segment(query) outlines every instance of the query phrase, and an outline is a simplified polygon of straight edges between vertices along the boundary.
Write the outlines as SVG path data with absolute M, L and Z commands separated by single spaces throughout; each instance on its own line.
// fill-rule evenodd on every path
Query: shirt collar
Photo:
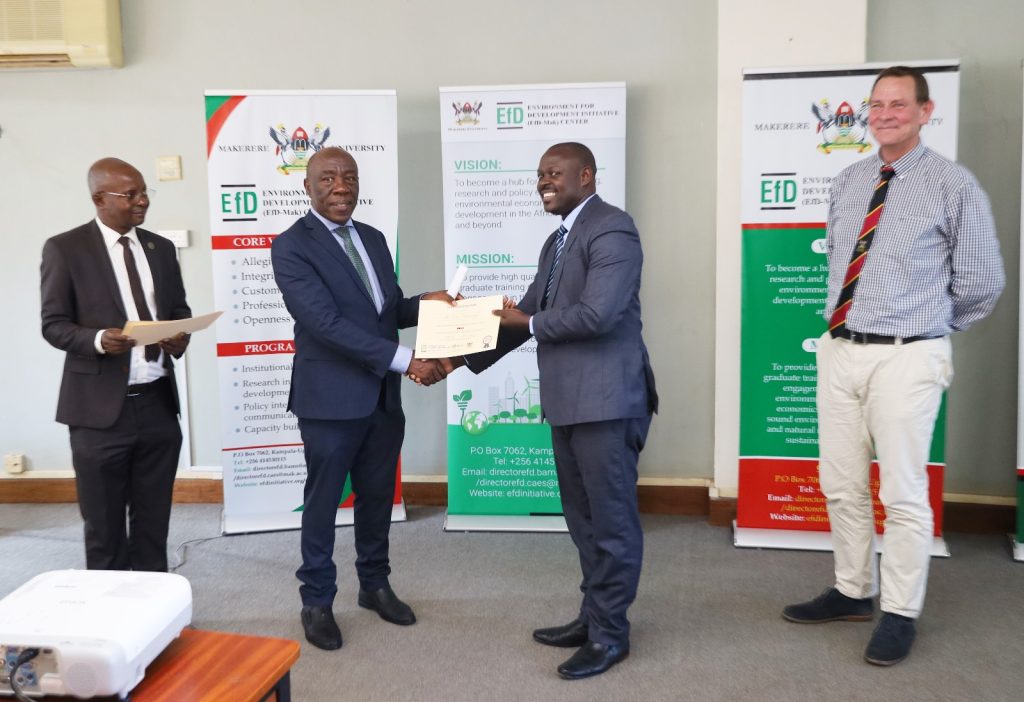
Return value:
M 595 192 L 580 203 L 563 219 L 562 226 L 564 226 L 568 233 L 570 231 L 576 219 L 583 208 L 596 194 Z
M 118 240 L 123 236 L 127 236 L 133 245 L 141 247 L 141 243 L 134 227 L 123 235 L 115 230 L 106 225 L 97 217 L 95 221 L 103 237 L 106 248 L 111 249 L 117 245 Z
M 918 144 L 907 153 L 889 165 L 895 170 L 896 177 L 900 178 L 910 170 L 920 159 L 924 155 L 926 148 L 923 142 L 919 140 Z M 885 164 L 879 152 L 876 156 L 879 166 L 879 171 Z
M 353 227 L 353 220 L 350 218 L 345 224 L 341 225 L 326 218 L 319 214 L 316 210 L 311 208 L 310 211 L 320 222 L 324 224 L 328 231 L 333 233 L 337 229 L 341 227 Z

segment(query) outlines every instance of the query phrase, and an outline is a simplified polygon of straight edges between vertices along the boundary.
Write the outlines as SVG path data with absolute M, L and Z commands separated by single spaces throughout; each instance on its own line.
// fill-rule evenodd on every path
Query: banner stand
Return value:
M 293 322 L 276 284 L 271 261 L 272 240 L 308 212 L 311 202 L 302 184 L 310 158 L 323 147 L 340 146 L 353 153 L 359 164 L 362 189 L 357 217 L 385 232 L 390 250 L 396 252 L 398 224 L 397 101 L 395 90 L 339 91 L 257 91 L 213 90 L 205 91 L 210 217 L 210 243 L 215 307 L 225 312 L 216 325 L 224 504 L 222 522 L 223 533 L 294 529 L 300 527 L 306 477 L 306 464 L 297 418 L 287 410 L 294 353 Z M 336 525 L 351 525 L 353 500 L 350 480 L 341 497 Z M 405 519 L 399 471 L 393 503 L 395 518 Z
M 228 535 L 287 530 L 295 530 L 301 527 L 301 512 L 282 513 L 278 512 L 250 514 L 228 514 L 226 510 L 222 511 L 221 530 L 221 535 Z M 339 508 L 335 521 L 335 526 L 352 526 L 354 522 L 354 508 Z M 404 498 L 401 503 L 394 504 L 392 514 L 392 522 L 403 522 L 408 520 Z
M 1018 430 L 1017 441 L 1016 486 L 1017 503 L 1016 518 L 1016 532 L 1009 534 L 1014 561 L 1024 561 L 1024 411 L 1024 367 L 1019 366 L 1018 373 Z M 1019 324 L 1018 335 L 1019 341 L 1024 342 L 1024 324 Z M 1019 310 L 1019 322 L 1024 320 L 1024 304 Z M 1024 358 L 1024 345 L 1019 345 L 1019 360 Z M 1021 301 L 1024 301 L 1024 288 L 1019 293 Z M 1024 248 L 1019 255 L 1024 263 Z M 1024 174 L 1024 161 L 1022 161 L 1022 174 Z M 1020 219 L 1024 224 L 1024 211 Z M 1022 183 L 1022 194 L 1024 194 L 1024 183 Z
M 825 327 L 823 316 L 827 295 L 827 233 L 831 179 L 844 168 L 877 152 L 866 121 L 872 84 L 883 63 L 846 66 L 749 69 L 743 71 L 743 148 L 741 208 L 742 270 L 740 413 L 740 439 L 735 546 L 831 550 L 827 508 L 819 487 L 816 402 L 817 372 L 815 352 Z M 929 148 L 955 159 L 959 105 L 959 63 L 955 61 L 911 62 L 926 74 L 937 106 L 923 138 Z M 942 535 L 942 489 L 945 464 L 945 405 L 942 401 L 928 458 L 929 500 L 934 516 L 934 555 L 950 556 Z M 871 477 L 876 534 L 884 529 L 885 512 L 877 497 L 878 469 L 873 465 Z
M 1024 562 L 1024 543 L 1018 542 L 1013 534 L 1009 534 L 1014 560 L 1020 562 Z
M 462 515 L 447 513 L 443 527 L 444 531 L 476 531 L 538 533 L 567 533 L 567 527 L 563 516 L 509 515 Z
M 519 301 L 536 276 L 538 255 L 545 240 L 559 227 L 558 217 L 544 211 L 537 189 L 537 163 L 548 148 L 557 142 L 583 142 L 595 153 L 597 192 L 604 201 L 623 207 L 625 198 L 626 85 L 610 83 L 443 87 L 439 88 L 446 280 L 450 280 L 460 265 L 468 270 L 460 291 L 469 298 L 504 294 Z M 536 341 L 531 339 L 477 376 L 464 369 L 449 377 L 446 386 L 448 505 L 444 531 L 567 532 L 562 510 L 549 425 L 544 419 Z

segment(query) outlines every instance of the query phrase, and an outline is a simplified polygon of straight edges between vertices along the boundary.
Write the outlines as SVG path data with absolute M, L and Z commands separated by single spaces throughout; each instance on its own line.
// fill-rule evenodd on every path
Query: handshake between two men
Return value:
M 444 379 L 455 370 L 465 364 L 465 359 L 461 356 L 437 358 L 413 358 L 405 375 L 418 384 L 424 386 L 429 386 Z M 505 295 L 502 300 L 502 309 L 492 311 L 501 318 L 500 325 L 507 328 L 516 327 L 528 328 L 529 322 L 529 316 L 515 308 L 516 301 Z M 451 305 L 465 298 L 460 294 L 453 298 L 445 291 L 438 291 L 422 295 L 420 299 L 446 302 Z

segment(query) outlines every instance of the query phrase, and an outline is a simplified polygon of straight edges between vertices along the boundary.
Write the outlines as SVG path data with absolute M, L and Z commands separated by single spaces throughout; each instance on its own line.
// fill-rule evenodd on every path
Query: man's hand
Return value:
M 428 300 L 443 301 L 453 305 L 456 300 L 464 299 L 460 293 L 453 299 L 447 292 L 442 290 L 423 294 L 420 298 L 422 300 Z
M 527 314 L 516 308 L 496 310 L 492 314 L 501 317 L 500 326 L 505 329 L 514 330 L 520 329 L 525 330 L 529 330 L 529 325 L 530 315 Z
M 516 307 L 516 303 L 514 299 L 508 296 L 503 296 L 503 309 L 512 309 Z
M 437 360 L 429 359 L 414 359 L 410 363 L 406 373 L 408 377 L 418 384 L 426 386 L 429 386 L 445 378 L 447 374 L 444 367 Z
M 121 354 L 129 351 L 136 344 L 135 340 L 123 334 L 121 329 L 115 328 L 109 328 L 104 330 L 101 338 L 101 345 L 104 351 L 108 354 Z
M 182 332 L 173 337 L 164 339 L 159 342 L 159 345 L 164 352 L 171 355 L 175 358 L 180 358 L 184 353 L 188 345 L 191 336 Z
M 441 358 L 437 360 L 441 365 L 447 375 L 449 375 L 457 369 L 466 365 L 465 357 L 461 356 L 449 358 Z

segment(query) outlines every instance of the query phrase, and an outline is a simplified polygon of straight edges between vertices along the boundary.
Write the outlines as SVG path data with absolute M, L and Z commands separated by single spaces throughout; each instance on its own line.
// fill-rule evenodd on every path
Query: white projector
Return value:
M 0 601 L 0 695 L 13 695 L 10 676 L 17 657 L 27 649 L 38 649 L 38 656 L 17 669 L 16 680 L 25 695 L 34 696 L 61 694 L 85 698 L 104 695 L 118 695 L 122 698 L 143 679 L 146 667 L 192 622 L 192 596 L 190 584 L 183 576 L 165 573 L 85 570 L 62 570 L 39 574 Z

